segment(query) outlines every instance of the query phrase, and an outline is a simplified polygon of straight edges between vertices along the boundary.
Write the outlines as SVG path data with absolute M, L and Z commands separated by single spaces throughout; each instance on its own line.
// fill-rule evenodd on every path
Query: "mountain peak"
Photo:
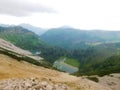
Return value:
M 59 27 L 65 29 L 74 28 L 68 25 L 64 25 L 64 26 Z
M 37 35 L 41 35 L 42 34 L 46 31 L 48 30 L 38 27 L 36 27 L 32 25 L 24 23 L 21 24 L 19 24 L 19 26 L 23 26 L 22 27 L 27 29 L 37 34 Z

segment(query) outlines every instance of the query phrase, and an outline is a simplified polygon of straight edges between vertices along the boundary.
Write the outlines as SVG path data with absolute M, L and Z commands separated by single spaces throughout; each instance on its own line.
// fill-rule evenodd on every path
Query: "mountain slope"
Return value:
M 90 48 L 84 49 L 86 50 L 79 49 L 73 50 L 71 54 L 67 57 L 72 58 L 73 58 L 77 60 L 79 63 L 80 64 L 79 69 L 78 75 L 94 75 L 92 74 L 97 75 L 95 74 L 100 75 L 107 75 L 113 73 L 120 73 L 120 52 L 119 54 L 120 50 L 119 51 L 120 47 L 120 43 L 106 43 L 108 44 L 104 44 L 98 45 Z
M 40 38 L 47 43 L 52 45 L 59 46 L 67 48 L 82 48 L 87 47 L 91 45 L 95 45 L 103 43 L 114 42 L 120 42 L 120 32 L 118 31 L 107 31 L 93 30 L 87 31 L 89 30 L 80 30 L 72 28 L 53 28 L 55 29 L 51 29 L 46 32 L 42 35 L 41 34 Z
M 30 31 L 31 31 L 38 35 L 42 35 L 43 33 L 47 31 L 47 29 L 45 29 L 38 27 L 33 26 L 29 24 L 22 23 L 16 26 L 19 26 L 29 30 Z M 17 25 L 2 24 L 0 24 L 0 27 L 12 27 L 10 26 L 14 27 Z
M 48 69 L 41 67 L 35 66 L 29 63 L 27 63 L 23 61 L 18 62 L 17 60 L 5 55 L 1 54 L 0 55 L 0 79 L 3 79 L 1 80 L 3 81 L 0 80 L 0 89 L 6 85 L 8 85 L 6 83 L 12 82 L 7 86 L 11 85 L 11 87 L 14 87 L 14 84 L 13 84 L 16 80 L 16 83 L 18 83 L 20 84 L 21 80 L 22 82 L 23 79 L 26 84 L 23 85 L 27 85 L 26 87 L 28 87 L 29 83 L 30 83 L 29 81 L 33 79 L 34 80 L 33 78 L 34 78 L 38 79 L 34 81 L 36 81 L 39 83 L 39 81 L 41 82 L 45 82 L 45 81 L 49 83 L 49 84 L 51 83 L 56 84 L 60 83 L 58 84 L 62 86 L 65 85 L 66 85 L 71 89 L 59 89 L 62 90 L 102 90 L 100 89 L 105 90 L 112 90 L 108 87 L 104 87 L 104 86 L 99 84 L 86 79 L 82 79 L 81 77 L 78 78 L 74 76 L 72 76 L 68 74 L 60 72 L 53 70 Z M 29 87 L 33 87 L 34 86 L 29 86 Z M 57 88 L 54 90 L 58 90 Z M 9 79 L 8 81 L 5 80 Z M 15 79 L 10 79 L 12 78 L 13 78 Z M 7 89 L 8 90 L 11 88 Z M 21 89 L 16 89 L 19 90 Z M 17 87 L 19 87 L 18 85 Z M 26 86 L 22 86 L 24 87 Z
M 60 57 L 61 55 L 62 57 L 65 53 L 65 50 L 62 49 L 57 47 L 52 47 L 43 42 L 39 37 L 39 36 L 32 32 L 19 26 L 14 26 L 10 27 L 0 27 L 0 38 L 2 38 L 3 39 L 11 42 L 15 45 L 23 49 L 28 50 L 35 54 L 38 54 L 48 61 L 52 63 L 53 63 L 53 61 Z
M 59 90 L 118 90 L 119 86 L 118 77 L 117 80 L 115 83 L 116 83 L 114 86 L 110 87 L 109 85 L 105 86 L 105 84 L 100 81 L 100 83 L 97 83 L 89 80 L 83 77 L 77 77 L 70 75 L 67 73 L 65 73 L 41 67 L 43 64 L 46 65 L 44 60 L 42 60 L 42 58 L 33 55 L 28 51 L 23 50 L 4 40 L 0 39 L 0 89 L 5 89 L 9 90 L 13 89 L 13 90 L 17 88 L 17 90 L 22 90 L 19 88 L 28 88 L 26 90 L 29 88 L 40 89 L 42 88 L 44 90 L 43 88 L 51 90 L 54 88 L 54 90 L 58 90 L 59 87 Z M 33 62 L 28 63 L 31 59 L 37 63 L 32 64 L 31 63 Z M 39 65 L 40 62 L 40 66 L 37 66 L 33 64 L 36 64 Z M 116 87 L 115 85 L 117 84 L 117 88 L 114 87 Z M 107 80 L 106 82 L 108 82 Z M 26 57 L 28 58 L 25 58 Z
M 49 63 L 45 61 L 44 60 L 44 59 L 38 56 L 34 55 L 30 52 L 19 48 L 15 46 L 9 42 L 6 41 L 2 39 L 0 39 L 0 53 L 7 55 L 18 60 L 19 61 L 26 61 L 32 63 L 36 65 L 47 67 L 49 67 Z
M 2 79 L 4 80 L 3 81 L 0 80 L 0 89 L 4 89 L 1 87 L 5 87 L 1 85 L 7 84 L 5 82 L 4 79 L 10 79 L 12 80 L 8 81 L 9 82 L 11 82 L 11 86 L 12 84 L 13 86 L 14 81 L 16 81 L 16 83 L 20 83 L 18 82 L 22 79 L 24 79 L 28 86 L 28 82 L 27 78 L 38 78 L 38 82 L 44 81 L 44 80 L 55 84 L 55 83 L 57 84 L 58 82 L 62 84 L 59 85 L 63 86 L 63 84 L 66 84 L 72 90 L 79 90 L 81 88 L 85 90 L 89 89 L 89 90 L 93 88 L 99 90 L 102 88 L 104 88 L 101 90 L 110 90 L 105 87 L 103 87 L 100 85 L 94 82 L 90 81 L 86 79 L 78 78 L 74 76 L 72 76 L 68 74 L 60 72 L 53 70 L 48 69 L 41 67 L 36 66 L 32 64 L 26 62 L 29 62 L 29 59 L 37 62 L 38 63 L 39 63 L 44 64 L 42 60 L 43 59 L 37 56 L 34 56 L 28 51 L 23 50 L 4 40 L 0 39 L 0 79 Z M 24 61 L 24 57 L 30 57 L 25 59 Z M 14 86 L 10 87 L 8 84 L 9 87 L 9 89 L 8 90 Z M 85 83 L 86 81 L 90 83 Z M 90 85 L 92 87 L 87 87 Z M 66 89 L 62 89 L 60 90 L 64 90 Z M 13 79 L 10 78 L 16 78 L 14 79 Z M 17 78 L 22 78 L 20 79 Z M 38 65 L 40 64 L 36 64 Z M 26 85 L 25 87 L 27 87 Z M 6 86 L 5 88 L 7 88 Z
M 25 49 L 32 51 L 38 51 L 36 50 L 40 49 L 40 47 L 44 46 L 44 42 L 40 40 L 38 36 L 34 33 L 28 30 L 18 26 L 14 26 L 12 27 L 0 27 L 0 38 L 2 38 L 6 40 L 11 42 L 17 46 L 22 48 Z
M 27 24 L 21 23 L 23 24 L 18 25 L 21 26 L 22 26 L 22 27 L 27 29 L 37 34 L 37 35 L 41 35 L 47 31 L 47 29 L 42 29 L 44 28 L 37 27 Z

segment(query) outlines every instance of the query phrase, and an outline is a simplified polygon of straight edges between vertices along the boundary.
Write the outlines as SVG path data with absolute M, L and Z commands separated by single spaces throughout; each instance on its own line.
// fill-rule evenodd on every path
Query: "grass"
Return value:
M 120 48 L 117 49 L 117 54 L 120 55 Z
M 21 78 L 23 79 L 28 78 L 26 79 L 33 78 L 38 78 L 38 80 L 45 81 L 49 81 L 47 82 L 55 84 L 58 83 L 65 84 L 72 90 L 85 90 L 77 83 L 81 83 L 82 82 L 78 79 L 80 78 L 77 78 L 68 74 L 56 71 L 57 70 L 46 69 L 48 68 L 39 67 L 35 65 L 32 65 L 32 64 L 21 61 L 20 62 L 15 59 L 12 58 L 6 55 L 2 54 L 0 54 L 0 80 L 15 78 Z
M 80 64 L 76 59 L 72 59 L 66 58 L 66 60 L 64 62 L 75 67 L 79 67 L 80 65 Z

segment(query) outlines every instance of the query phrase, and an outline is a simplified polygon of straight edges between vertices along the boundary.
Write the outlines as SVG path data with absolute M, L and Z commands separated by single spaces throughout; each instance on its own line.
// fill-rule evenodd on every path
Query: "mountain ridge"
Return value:
M 48 62 L 44 61 L 44 59 L 39 56 L 35 55 L 34 55 L 30 52 L 17 47 L 11 43 L 6 41 L 2 39 L 0 39 L 0 53 L 7 55 L 13 58 L 18 59 L 18 61 L 22 61 L 20 60 L 26 61 L 32 63 L 36 65 L 38 65 L 46 67 L 50 67 Z
M 20 26 L 29 30 L 37 34 L 37 35 L 41 35 L 47 31 L 47 29 L 44 29 L 39 27 L 33 26 L 29 24 L 22 23 L 22 24 L 17 25 Z
M 104 43 L 113 42 L 120 42 L 120 31 L 110 31 L 94 30 L 88 31 L 90 30 L 82 30 L 71 28 L 52 28 L 54 29 L 50 29 L 42 35 L 39 37 L 48 44 L 56 46 L 64 47 L 67 48 L 67 47 L 70 48 L 75 48 L 73 47 L 82 48 L 84 46 L 90 46 L 85 43 L 90 43 L 90 44 L 94 43 L 98 43 L 100 42 Z
M 31 51 L 38 50 L 38 46 L 39 47 L 44 45 L 44 42 L 41 40 L 40 39 L 38 35 L 37 35 L 33 32 L 29 31 L 29 30 L 19 26 L 14 26 L 10 27 L 0 27 L 0 38 L 2 38 L 6 40 L 11 42 L 17 46 L 22 47 L 20 48 L 26 49 Z

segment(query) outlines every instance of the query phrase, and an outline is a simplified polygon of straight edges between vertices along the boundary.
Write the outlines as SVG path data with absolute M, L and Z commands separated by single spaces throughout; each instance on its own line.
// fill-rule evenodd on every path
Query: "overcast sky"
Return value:
M 27 23 L 36 26 L 46 28 L 58 27 L 66 25 L 76 28 L 82 29 L 86 29 L 88 30 L 93 29 L 112 30 L 120 30 L 120 1 L 118 0 L 0 0 L 0 23 L 7 24 L 14 24 Z

